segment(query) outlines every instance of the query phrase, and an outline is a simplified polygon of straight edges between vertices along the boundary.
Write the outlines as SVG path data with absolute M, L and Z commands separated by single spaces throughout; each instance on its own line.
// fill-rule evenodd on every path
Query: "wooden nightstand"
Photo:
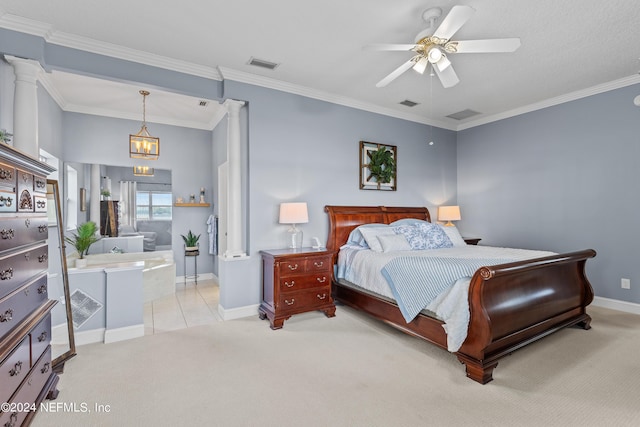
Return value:
M 326 250 L 319 250 L 311 248 L 303 248 L 298 250 L 284 249 L 265 250 L 261 251 L 263 267 L 263 300 L 259 308 L 259 315 L 261 319 L 268 318 L 273 330 L 282 328 L 285 320 L 296 314 L 316 310 L 324 311 L 326 317 L 334 317 L 336 308 L 331 295 L 331 282 L 334 252 Z
M 480 238 L 464 238 L 463 236 L 464 241 L 469 245 L 477 245 L 480 240 L 483 240 Z

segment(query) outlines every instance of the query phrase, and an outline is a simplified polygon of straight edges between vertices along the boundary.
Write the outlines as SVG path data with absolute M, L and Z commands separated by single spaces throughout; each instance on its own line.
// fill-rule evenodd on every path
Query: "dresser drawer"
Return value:
M 34 361 L 40 357 L 48 347 L 51 337 L 51 314 L 49 313 L 30 333 L 31 351 L 32 359 Z
M 39 273 L 46 271 L 48 266 L 48 246 L 45 242 L 38 246 L 25 249 L 18 252 L 3 254 L 0 258 L 0 298 L 21 286 L 25 281 L 35 276 Z
M 17 183 L 18 205 L 18 212 L 33 212 L 34 210 L 33 188 L 34 184 L 33 174 L 19 169 L 17 169 Z
M 27 378 L 20 388 L 16 392 L 9 402 L 18 406 L 21 411 L 5 412 L 0 414 L 0 426 L 20 426 L 30 412 L 26 409 L 38 409 L 35 404 L 51 373 L 51 349 L 49 347 L 29 373 Z
M 34 193 L 38 193 L 46 195 L 47 189 L 47 181 L 46 177 L 41 176 L 33 174 L 33 189 Z
M 0 218 L 0 251 L 6 250 L 20 246 L 48 239 L 48 221 L 46 216 L 23 216 L 21 217 Z
M 325 285 L 330 283 L 330 274 L 312 274 L 296 277 L 298 276 L 282 277 L 280 279 L 280 292 L 288 292 Z
M 27 376 L 31 366 L 29 337 L 27 335 L 6 359 L 0 363 L 0 403 L 7 402 L 15 390 L 19 385 Z
M 289 276 L 295 274 L 305 274 L 315 272 L 331 272 L 331 265 L 332 255 L 324 256 L 311 256 L 279 261 L 279 272 L 281 276 Z
M 331 302 L 330 291 L 330 287 L 326 286 L 325 287 L 313 288 L 302 291 L 289 293 L 282 293 L 279 297 L 279 303 L 276 308 L 280 310 L 284 313 L 289 313 L 319 309 L 321 305 Z
M 29 314 L 42 304 L 47 301 L 47 276 L 46 273 L 38 278 L 26 284 L 0 299 L 0 337 L 4 335 L 16 326 Z

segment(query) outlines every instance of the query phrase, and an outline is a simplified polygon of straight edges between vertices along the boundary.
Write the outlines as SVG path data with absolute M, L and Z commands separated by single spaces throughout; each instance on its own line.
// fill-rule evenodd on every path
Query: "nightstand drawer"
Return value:
M 298 277 L 297 276 L 280 278 L 280 292 L 288 292 L 303 289 L 321 286 L 330 283 L 330 276 L 327 274 L 312 274 Z
M 298 258 L 287 260 L 283 260 L 279 262 L 279 271 L 281 276 L 288 276 L 294 274 L 303 274 L 321 271 L 330 271 L 331 256 L 315 256 L 311 257 Z
M 279 304 L 276 308 L 281 310 L 284 312 L 293 312 L 315 310 L 320 305 L 331 302 L 330 291 L 330 287 L 323 287 L 319 288 L 315 288 L 300 292 L 281 294 Z

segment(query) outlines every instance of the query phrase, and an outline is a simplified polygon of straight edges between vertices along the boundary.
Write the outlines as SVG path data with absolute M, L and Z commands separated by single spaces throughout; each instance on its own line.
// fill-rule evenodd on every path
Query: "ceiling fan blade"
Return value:
M 439 71 L 443 71 L 447 68 L 451 66 L 451 62 L 444 54 L 441 59 L 437 62 L 434 64 L 436 68 L 438 68 Z
M 365 50 L 390 51 L 410 51 L 417 47 L 415 44 L 385 44 L 379 43 L 381 44 L 371 44 L 364 47 Z
M 434 66 L 433 68 L 436 74 L 440 80 L 444 88 L 449 88 L 455 86 L 459 81 L 458 77 L 454 70 L 451 64 L 442 70 L 440 70 L 438 66 Z
M 463 5 L 455 5 L 450 11 L 436 30 L 432 36 L 448 40 L 474 15 L 475 11 L 472 7 Z
M 376 84 L 376 87 L 380 88 L 385 86 L 415 65 L 417 56 L 415 56 L 408 61 L 404 63 Z
M 521 44 L 519 38 L 506 38 L 502 39 L 496 39 L 474 40 L 458 41 L 450 42 L 445 45 L 445 49 L 449 48 L 449 44 L 452 50 L 447 50 L 457 53 L 476 53 L 499 52 L 513 52 L 519 48 Z

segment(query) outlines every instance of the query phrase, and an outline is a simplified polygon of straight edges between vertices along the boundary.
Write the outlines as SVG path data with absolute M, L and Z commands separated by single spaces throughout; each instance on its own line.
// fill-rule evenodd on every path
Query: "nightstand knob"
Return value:
M 325 292 L 324 294 L 320 295 L 321 294 L 317 294 L 317 298 L 321 300 L 322 300 L 326 299 L 327 295 Z
M 323 261 L 319 261 L 321 262 L 314 262 L 314 264 L 317 268 L 321 268 L 323 265 Z
M 284 302 L 288 305 L 290 306 L 294 304 L 295 300 L 293 297 L 291 300 L 286 300 L 286 298 Z
M 286 281 L 285 282 L 284 284 L 288 287 L 289 287 L 289 288 L 294 286 L 295 285 L 295 281 L 292 280 L 291 283 L 290 283 Z
M 322 278 L 318 277 L 316 279 L 319 283 L 323 283 L 326 282 L 326 278 L 324 275 Z
M 297 270 L 298 269 L 298 265 L 297 263 L 294 265 L 289 264 L 288 267 L 291 271 Z

